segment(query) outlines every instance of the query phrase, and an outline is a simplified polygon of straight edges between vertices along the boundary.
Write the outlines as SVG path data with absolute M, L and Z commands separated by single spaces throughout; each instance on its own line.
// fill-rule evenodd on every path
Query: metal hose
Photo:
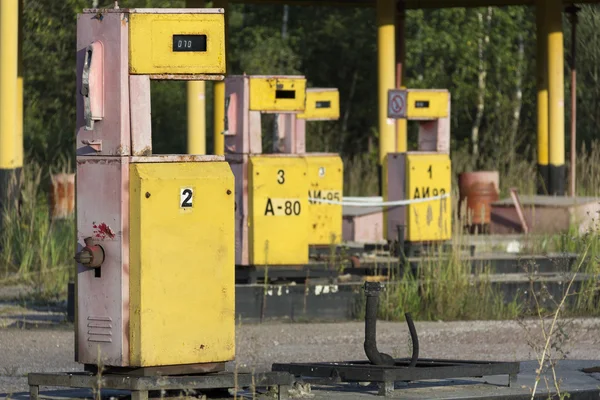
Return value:
M 411 360 L 408 367 L 415 367 L 417 363 L 418 359 L 419 351 L 419 344 L 417 332 L 410 313 L 405 313 L 405 316 L 408 326 L 412 342 L 412 355 Z
M 366 282 L 364 287 L 366 298 L 365 331 L 364 350 L 370 362 L 375 365 L 394 365 L 395 363 L 394 359 L 389 355 L 378 351 L 376 341 L 376 326 L 379 294 L 383 286 L 378 282 Z

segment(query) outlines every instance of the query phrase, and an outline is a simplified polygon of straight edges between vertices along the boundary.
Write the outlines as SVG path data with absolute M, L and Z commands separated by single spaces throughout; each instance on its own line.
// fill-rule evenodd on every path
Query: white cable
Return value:
M 333 205 L 351 206 L 360 207 L 383 207 L 398 206 L 402 206 L 433 201 L 444 199 L 450 197 L 449 193 L 444 195 L 420 199 L 403 200 L 386 202 L 383 201 L 379 202 L 367 202 L 347 201 L 349 202 L 322 199 L 310 198 L 309 197 L 309 201 Z

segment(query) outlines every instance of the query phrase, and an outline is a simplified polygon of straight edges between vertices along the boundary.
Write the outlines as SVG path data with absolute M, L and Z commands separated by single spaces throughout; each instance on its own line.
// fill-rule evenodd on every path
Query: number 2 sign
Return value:
M 185 209 L 189 209 L 193 207 L 193 194 L 194 188 L 187 187 L 185 188 L 181 188 L 180 191 L 180 208 Z

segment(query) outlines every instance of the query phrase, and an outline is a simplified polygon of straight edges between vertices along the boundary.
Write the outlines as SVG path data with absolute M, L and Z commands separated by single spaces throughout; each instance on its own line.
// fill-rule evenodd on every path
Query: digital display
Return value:
M 415 104 L 415 108 L 429 108 L 429 101 L 416 101 Z
M 173 35 L 173 52 L 207 52 L 207 35 Z
M 315 107 L 316 108 L 318 109 L 323 108 L 330 108 L 331 106 L 331 102 L 329 101 L 317 101 Z

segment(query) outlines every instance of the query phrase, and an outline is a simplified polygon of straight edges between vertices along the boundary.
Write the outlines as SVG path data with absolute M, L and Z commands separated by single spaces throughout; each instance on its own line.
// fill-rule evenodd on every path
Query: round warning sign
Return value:
M 398 119 L 399 118 L 405 118 L 406 112 L 406 90 L 390 90 L 388 94 L 388 118 Z

